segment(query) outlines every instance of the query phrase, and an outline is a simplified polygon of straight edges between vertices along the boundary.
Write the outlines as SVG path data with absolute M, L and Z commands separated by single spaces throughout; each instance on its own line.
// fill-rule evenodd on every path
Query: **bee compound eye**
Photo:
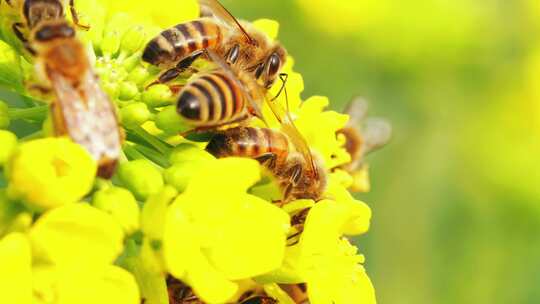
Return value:
M 279 56 L 275 53 L 274 53 L 269 57 L 268 61 L 267 66 L 268 64 L 268 75 L 271 77 L 275 76 L 279 72 L 281 65 L 281 60 Z

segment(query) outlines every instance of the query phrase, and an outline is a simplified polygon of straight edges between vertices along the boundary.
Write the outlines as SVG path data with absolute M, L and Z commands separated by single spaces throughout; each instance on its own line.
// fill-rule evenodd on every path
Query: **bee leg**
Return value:
M 243 304 L 273 304 L 277 303 L 275 299 L 265 296 L 257 296 L 248 299 L 240 303 Z
M 24 27 L 24 24 L 20 22 L 17 22 L 12 25 L 12 29 L 17 38 L 24 43 L 27 43 L 28 41 L 24 36 L 21 30 L 22 27 Z
M 274 153 L 271 152 L 260 155 L 254 159 L 256 160 L 264 166 L 270 169 L 275 168 L 276 164 L 277 155 Z
M 79 23 L 79 17 L 75 7 L 74 0 L 70 0 L 69 6 L 70 4 L 70 10 L 73 21 L 74 24 L 78 27 L 84 30 L 88 30 L 91 28 L 87 25 L 83 25 Z
M 47 95 L 51 93 L 52 93 L 52 89 L 48 87 L 43 86 L 35 84 L 31 84 L 33 85 L 29 85 L 28 90 L 31 90 L 36 91 L 43 95 Z
M 204 133 L 210 131 L 218 130 L 220 128 L 224 126 L 227 126 L 242 122 L 249 118 L 249 116 L 248 115 L 244 115 L 232 121 L 225 122 L 217 125 L 211 126 L 202 126 L 180 133 L 180 135 L 184 137 L 192 133 Z
M 205 51 L 201 50 L 193 53 L 189 56 L 181 60 L 176 66 L 177 69 L 184 71 L 191 67 L 195 60 L 197 60 L 204 52 Z M 195 70 L 197 69 L 192 68 Z
M 202 55 L 204 51 L 197 51 L 192 54 L 186 58 L 182 59 L 176 66 L 166 71 L 160 75 L 158 79 L 149 85 L 148 87 L 157 84 L 163 84 L 171 81 L 175 79 L 182 73 L 189 69 L 193 72 L 198 72 L 197 69 L 191 67 L 194 61 Z
M 11 4 L 11 0 L 5 0 L 5 1 L 9 6 L 13 7 L 12 2 Z M 0 4 L 1 4 L 1 0 L 0 0 Z
M 287 173 L 290 177 L 290 179 L 291 183 L 295 185 L 299 183 L 303 173 L 303 169 L 301 165 L 300 164 L 297 164 L 292 167 L 292 169 L 291 167 Z

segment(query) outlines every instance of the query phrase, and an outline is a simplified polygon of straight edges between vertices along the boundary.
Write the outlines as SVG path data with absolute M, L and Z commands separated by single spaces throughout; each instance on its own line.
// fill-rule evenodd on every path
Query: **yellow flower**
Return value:
M 32 280 L 34 299 L 32 303 L 43 304 L 51 303 L 58 304 L 93 304 L 97 303 L 104 304 L 140 304 L 139 290 L 135 280 L 131 274 L 123 269 L 111 265 L 95 266 L 89 267 L 85 263 L 81 263 L 75 267 L 66 267 L 47 265 L 39 265 L 33 268 Z M 27 281 L 25 285 L 30 285 Z
M 193 176 L 184 193 L 179 196 L 169 208 L 166 223 L 164 242 L 164 254 L 169 271 L 175 276 L 189 283 L 203 300 L 212 303 L 223 303 L 235 294 L 237 287 L 234 281 L 248 278 L 268 272 L 279 267 L 282 261 L 285 248 L 285 239 L 289 224 L 289 217 L 284 211 L 257 197 L 247 194 L 246 190 L 260 179 L 260 165 L 254 160 L 230 158 L 212 161 Z
M 99 2 L 103 4 L 109 14 L 120 13 L 127 13 L 139 23 L 153 24 L 164 28 L 168 28 L 182 22 L 198 18 L 199 14 L 199 8 L 197 0 L 164 0 L 147 4 L 140 2 L 135 2 L 127 0 L 120 0 L 114 1 L 100 0 Z
M 128 235 L 134 232 L 139 228 L 140 218 L 140 211 L 139 206 L 133 194 L 127 190 L 119 187 L 111 187 L 99 191 L 94 194 L 93 201 L 93 205 L 97 208 L 111 214 L 115 219 L 123 228 L 125 233 Z
M 112 263 L 122 250 L 124 234 L 121 227 L 112 216 L 102 211 L 83 203 L 70 204 L 50 211 L 41 216 L 30 230 L 30 238 L 32 242 L 34 254 L 44 260 L 49 261 L 57 265 L 67 265 L 73 267 L 78 264 L 102 266 Z
M 32 279 L 31 270 L 31 253 L 29 241 L 25 235 L 17 233 L 13 233 L 0 240 L 0 303 L 31 304 L 32 294 L 31 283 Z
M 96 163 L 85 149 L 66 138 L 46 138 L 23 143 L 17 147 L 7 166 L 7 172 L 9 183 L 9 193 L 11 197 L 24 200 L 32 207 L 40 210 L 53 208 L 61 205 L 78 201 L 89 192 L 92 187 L 97 168 Z
M 355 220 L 353 213 L 348 206 L 329 200 L 318 202 L 310 211 L 306 220 L 304 231 L 300 238 L 299 249 L 298 266 L 308 286 L 308 293 L 312 304 L 326 304 L 375 303 L 374 289 L 361 264 L 365 259 L 357 254 L 357 248 L 351 245 L 342 235 L 348 232 L 351 220 Z M 369 217 L 368 213 L 362 216 Z

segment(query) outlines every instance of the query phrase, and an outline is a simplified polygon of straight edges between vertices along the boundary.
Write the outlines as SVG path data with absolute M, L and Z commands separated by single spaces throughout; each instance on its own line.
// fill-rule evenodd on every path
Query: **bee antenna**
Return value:
M 282 93 L 284 93 L 286 102 L 286 114 L 289 121 L 292 122 L 293 120 L 291 116 L 290 108 L 289 104 L 288 93 L 286 87 L 289 75 L 286 73 L 281 73 L 280 72 L 279 77 L 282 82 L 282 85 L 280 89 L 274 98 L 271 99 L 272 102 L 276 100 Z M 314 175 L 314 177 L 318 179 L 319 175 L 319 173 L 313 157 L 309 157 L 310 166 Z M 293 123 L 293 127 L 296 128 L 296 127 Z M 310 152 L 308 151 L 308 153 L 312 153 Z
M 286 92 L 286 84 L 288 80 L 288 76 L 290 76 L 286 73 L 282 73 L 279 75 L 281 82 L 282 80 L 282 85 L 280 89 L 276 95 L 276 96 L 271 99 L 271 101 L 275 101 L 281 94 L 285 89 L 285 94 Z M 289 110 L 288 105 L 288 99 L 287 102 L 287 110 Z

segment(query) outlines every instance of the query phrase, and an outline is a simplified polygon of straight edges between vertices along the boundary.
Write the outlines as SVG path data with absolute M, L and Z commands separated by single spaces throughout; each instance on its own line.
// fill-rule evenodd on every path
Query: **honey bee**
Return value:
M 316 160 L 314 172 L 308 159 L 294 149 L 295 147 L 287 135 L 282 132 L 268 128 L 236 127 L 215 134 L 206 147 L 207 151 L 217 157 L 228 157 L 232 156 L 256 159 L 276 177 L 282 191 L 284 203 L 298 199 L 310 199 L 319 200 L 322 196 L 326 186 L 326 176 L 323 168 Z
M 24 36 L 23 31 L 24 27 L 31 31 L 43 21 L 62 19 L 65 19 L 65 8 L 69 7 L 73 23 L 77 26 L 83 29 L 88 29 L 88 26 L 80 24 L 78 14 L 75 8 L 74 0 L 5 0 L 7 4 L 18 9 L 24 22 L 17 22 L 12 25 L 12 29 L 17 37 L 23 42 L 27 42 L 28 39 Z
M 64 20 L 43 21 L 32 31 L 30 43 L 36 55 L 35 67 L 38 77 L 41 82 L 40 87 L 43 92 L 53 91 L 55 98 L 51 106 L 54 128 L 56 135 L 61 136 L 66 135 L 86 149 L 99 164 L 98 175 L 105 178 L 109 178 L 113 175 L 121 150 L 122 137 L 115 109 L 109 98 L 100 87 L 97 76 L 92 68 L 84 46 L 76 37 L 75 29 Z
M 358 97 L 350 102 L 345 111 L 350 117 L 349 121 L 345 128 L 338 131 L 338 133 L 345 137 L 345 148 L 351 156 L 351 161 L 341 168 L 353 174 L 365 168 L 365 157 L 370 153 L 381 148 L 389 142 L 391 137 L 392 131 L 391 125 L 385 120 L 380 118 L 367 118 L 368 104 L 365 99 Z M 362 191 L 362 189 L 353 189 L 353 191 Z
M 216 0 L 200 0 L 199 2 L 206 17 L 180 24 L 163 32 L 148 43 L 143 53 L 143 60 L 153 65 L 168 69 L 158 78 L 157 83 L 164 83 L 174 79 L 191 66 L 194 61 L 201 56 L 217 64 L 221 71 L 198 75 L 180 91 L 177 104 L 178 113 L 198 130 L 210 129 L 247 119 L 250 115 L 261 116 L 259 108 L 266 97 L 266 92 L 275 82 L 286 59 L 286 50 L 277 42 L 271 41 L 265 34 L 253 27 L 250 23 L 238 21 Z
M 196 20 L 180 24 L 164 31 L 148 43 L 143 53 L 143 60 L 151 64 L 164 68 L 171 68 L 160 76 L 159 82 L 166 82 L 175 78 L 193 63 L 195 59 L 204 54 L 204 50 L 211 50 L 226 61 L 228 65 L 233 65 L 251 74 L 266 88 L 270 88 L 278 77 L 280 71 L 286 60 L 287 53 L 284 47 L 278 42 L 271 41 L 269 37 L 261 31 L 257 29 L 249 22 L 239 21 L 233 16 L 216 0 L 199 0 L 203 17 Z

